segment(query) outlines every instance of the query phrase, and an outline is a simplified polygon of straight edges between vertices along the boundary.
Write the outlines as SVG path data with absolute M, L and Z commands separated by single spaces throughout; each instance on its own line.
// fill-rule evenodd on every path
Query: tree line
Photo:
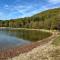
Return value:
M 0 27 L 9 27 L 22 28 L 35 28 L 44 29 L 42 28 L 47 29 L 60 29 L 60 8 L 55 8 L 57 9 L 53 9 L 45 11 L 44 11 L 40 13 L 30 17 L 21 18 L 8 20 L 3 20 L 5 21 L 1 20 L 0 21 Z

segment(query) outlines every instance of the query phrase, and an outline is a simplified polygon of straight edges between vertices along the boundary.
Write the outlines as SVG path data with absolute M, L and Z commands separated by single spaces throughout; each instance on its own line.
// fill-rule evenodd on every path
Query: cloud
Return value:
M 31 16 L 40 12 L 46 10 L 50 8 L 47 6 L 42 6 L 42 7 L 38 9 L 36 8 L 31 7 L 30 9 L 26 10 L 22 16 L 23 17 Z M 32 9 L 31 10 L 31 8 L 32 8 Z
M 32 4 L 34 5 L 21 5 L 11 6 L 5 5 L 5 8 L 8 8 L 9 6 L 9 11 L 10 12 L 6 13 L 7 18 L 11 18 L 10 17 L 12 18 L 16 17 L 14 18 L 23 17 L 31 16 L 37 13 L 48 9 L 48 6 L 44 5 L 40 6 L 42 5 L 36 4 Z M 14 17 L 12 17 L 12 16 L 13 16 Z
M 7 19 L 6 15 L 4 14 L 6 13 L 0 12 L 0 20 L 4 19 L 2 20 Z
M 20 13 L 25 14 L 27 10 L 28 11 L 30 10 L 34 7 L 30 5 L 28 5 L 30 6 L 21 5 L 17 6 L 16 6 L 12 9 Z
M 7 4 L 3 6 L 5 7 L 3 8 L 8 9 L 9 7 L 9 5 Z
M 5 7 L 9 7 L 6 3 Z
M 60 3 L 60 0 L 49 0 L 48 2 L 52 4 L 56 4 Z
M 15 2 L 9 2 L 9 4 L 7 3 L 6 2 L 2 8 L 0 5 L 0 12 L 4 12 L 2 13 L 0 13 L 0 19 L 2 16 L 2 20 L 3 18 L 7 19 L 11 19 L 9 18 L 13 19 L 11 18 L 24 17 L 31 16 L 42 11 L 53 8 L 58 7 L 58 3 L 60 3 L 60 0 L 32 0 L 34 1 L 30 0 L 25 0 L 27 1 L 23 0 L 15 0 Z M 11 1 L 13 0 L 9 0 Z M 59 5 L 60 7 L 60 4 Z

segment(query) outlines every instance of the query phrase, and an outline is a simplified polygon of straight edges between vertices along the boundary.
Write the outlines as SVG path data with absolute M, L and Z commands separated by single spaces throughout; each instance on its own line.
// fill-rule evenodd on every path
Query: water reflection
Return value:
M 14 37 L 16 36 L 12 36 L 15 34 L 11 35 L 13 34 L 10 34 L 10 32 L 4 31 L 0 31 L 0 49 L 1 49 L 5 48 L 3 49 L 12 48 L 18 46 L 19 46 L 31 43 L 30 41 L 27 41 L 20 38 L 21 39 Z
M 17 46 L 21 45 L 19 46 L 23 45 L 28 44 L 32 42 L 33 42 L 44 39 L 45 38 L 51 35 L 50 33 L 38 31 L 24 30 L 18 30 L 14 29 L 16 30 L 11 29 L 13 30 L 9 29 L 0 29 L 0 49 L 3 48 L 9 48 Z

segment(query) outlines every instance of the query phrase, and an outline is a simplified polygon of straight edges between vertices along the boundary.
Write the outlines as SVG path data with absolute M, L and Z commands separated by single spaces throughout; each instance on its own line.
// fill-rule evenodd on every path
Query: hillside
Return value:
M 0 27 L 15 27 L 28 28 L 38 28 L 42 29 L 40 28 L 51 29 L 60 29 L 59 25 L 60 27 L 60 8 L 54 8 L 56 9 L 52 9 L 41 12 L 33 16 L 29 17 L 22 18 L 16 19 L 7 20 L 3 21 L 1 19 L 0 23 Z

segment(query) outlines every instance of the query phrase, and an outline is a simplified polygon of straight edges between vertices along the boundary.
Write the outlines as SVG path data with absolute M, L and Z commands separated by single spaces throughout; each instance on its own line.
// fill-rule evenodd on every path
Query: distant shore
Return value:
M 27 28 L 20 28 L 8 27 L 0 27 L 0 29 L 16 29 L 20 30 L 18 29 L 28 30 L 32 30 L 43 31 L 48 32 L 57 31 L 55 30 L 49 30 L 43 29 L 39 29 Z

